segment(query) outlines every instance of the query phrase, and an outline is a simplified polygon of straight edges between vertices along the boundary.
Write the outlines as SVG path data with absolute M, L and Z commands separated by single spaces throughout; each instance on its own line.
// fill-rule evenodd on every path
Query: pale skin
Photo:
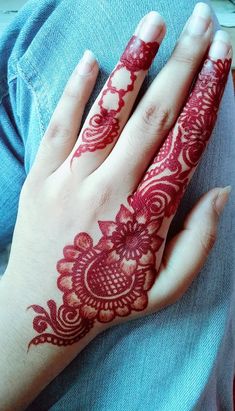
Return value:
M 189 20 L 167 64 L 158 75 L 147 91 L 131 117 L 129 113 L 148 70 L 139 70 L 133 91 L 125 95 L 125 105 L 119 116 L 121 128 L 117 139 L 102 149 L 86 153 L 73 159 L 75 153 L 81 142 L 81 135 L 93 114 L 99 111 L 96 100 L 81 131 L 80 127 L 83 111 L 95 84 L 98 73 L 98 62 L 88 52 L 72 74 L 60 99 L 43 138 L 35 161 L 22 189 L 9 264 L 0 284 L 0 369 L 5 369 L 4 376 L 0 381 L 0 410 L 22 410 L 52 381 L 95 336 L 113 325 L 157 311 L 174 302 L 184 294 L 201 269 L 215 241 L 219 217 L 228 199 L 230 188 L 217 187 L 204 194 L 189 214 L 180 232 L 169 242 L 164 244 L 156 256 L 156 269 L 158 273 L 153 286 L 148 292 L 148 306 L 141 311 L 134 311 L 127 317 L 118 317 L 107 323 L 96 321 L 94 327 L 79 341 L 67 347 L 44 344 L 28 348 L 29 342 L 36 336 L 32 324 L 35 313 L 27 308 L 33 304 L 45 307 L 45 303 L 50 299 L 61 305 L 61 292 L 57 286 L 56 264 L 63 256 L 62 249 L 72 243 L 77 233 L 86 232 L 97 242 L 101 237 L 97 221 L 113 221 L 122 203 L 126 204 L 126 199 L 136 188 L 152 158 L 176 121 L 188 95 L 191 84 L 200 67 L 207 49 L 210 45 L 209 57 L 216 59 L 231 58 L 232 53 L 229 39 L 222 35 L 213 40 L 213 29 L 209 11 L 204 7 L 204 16 L 199 18 L 205 27 L 204 32 L 199 35 L 189 29 L 195 24 L 195 13 Z M 143 18 L 134 33 L 144 41 L 157 41 L 160 45 L 166 32 L 165 24 L 159 13 L 153 12 Z M 121 71 L 115 80 L 119 86 L 125 81 L 126 72 Z M 165 239 L 171 219 L 161 228 L 161 235 Z M 104 101 L 106 105 L 116 105 L 111 96 Z M 154 107 L 159 107 L 151 118 Z M 170 89 L 172 94 L 165 93 L 165 89 Z M 85 68 L 90 68 L 90 72 L 85 74 Z M 151 27 L 150 17 L 154 23 Z

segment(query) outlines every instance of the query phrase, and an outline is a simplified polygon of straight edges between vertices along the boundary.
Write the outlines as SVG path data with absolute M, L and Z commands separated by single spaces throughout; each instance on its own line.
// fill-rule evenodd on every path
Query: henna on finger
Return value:
M 35 312 L 33 327 L 37 334 L 30 342 L 29 346 L 48 343 L 60 346 L 67 346 L 77 342 L 99 323 L 109 323 L 116 318 L 127 317 L 134 313 L 148 308 L 148 293 L 157 277 L 156 256 L 164 243 L 164 239 L 160 234 L 163 223 L 172 219 L 192 175 L 208 142 L 213 129 L 230 68 L 232 58 L 213 58 L 214 52 L 209 55 L 204 64 L 186 104 L 174 126 L 137 189 L 128 199 L 128 206 L 122 204 L 113 221 L 98 221 L 101 237 L 96 245 L 88 233 L 80 233 L 76 235 L 72 244 L 65 247 L 63 251 L 63 257 L 57 264 L 58 279 L 57 286 L 62 295 L 62 302 L 58 309 L 55 300 L 48 300 L 47 308 L 34 304 L 29 307 Z
M 123 109 L 130 111 L 134 103 L 133 90 L 139 80 L 137 88 L 139 89 L 147 71 L 151 65 L 156 54 L 163 36 L 163 30 L 164 26 L 161 17 L 157 14 L 152 12 L 145 17 L 128 43 L 118 63 L 108 79 L 96 102 L 92 111 L 95 112 L 87 121 L 80 135 L 78 142 L 78 146 L 75 150 L 72 156 L 71 163 L 76 157 L 80 157 L 84 152 L 92 152 L 103 149 L 107 146 L 115 142 L 124 124 L 121 115 Z
M 209 6 L 204 3 L 197 3 L 194 10 L 183 31 L 169 59 L 165 65 L 154 79 L 129 119 L 115 146 L 105 162 L 100 168 L 100 175 L 109 173 L 118 183 L 121 172 L 128 176 L 122 186 L 124 193 L 131 192 L 135 189 L 150 163 L 152 159 L 173 126 L 179 115 L 192 86 L 192 82 L 200 69 L 206 53 L 211 42 L 213 29 L 212 27 L 211 12 Z
M 159 151 L 138 187 L 134 196 L 129 197 L 130 204 L 135 208 L 141 208 L 144 204 L 150 211 L 156 215 L 162 215 L 164 210 L 164 217 L 170 217 L 174 215 L 185 190 L 207 144 L 215 124 L 220 103 L 231 65 L 231 58 L 214 60 L 209 56 L 205 62 L 187 102 L 178 119 L 175 125 L 162 145 Z
M 100 112 L 93 115 L 89 121 L 89 126 L 84 129 L 81 136 L 82 143 L 79 146 L 73 155 L 73 158 L 81 156 L 81 154 L 87 151 L 91 152 L 96 150 L 105 148 L 108 144 L 112 143 L 119 133 L 120 127 L 118 115 L 125 104 L 124 99 L 127 93 L 133 91 L 136 78 L 137 78 L 137 72 L 141 70 L 147 70 L 150 66 L 155 55 L 158 49 L 158 42 L 146 43 L 134 35 L 129 42 L 121 58 L 119 63 L 111 74 L 98 102 Z M 115 86 L 116 77 L 125 70 L 125 77 L 129 77 L 125 84 L 122 89 Z M 112 96 L 113 104 L 110 108 L 110 99 L 108 100 L 108 104 L 106 104 L 106 97 Z

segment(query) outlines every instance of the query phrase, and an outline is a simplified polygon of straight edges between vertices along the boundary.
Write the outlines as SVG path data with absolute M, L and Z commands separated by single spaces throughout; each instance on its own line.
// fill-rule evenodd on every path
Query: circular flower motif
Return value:
M 127 260 L 134 259 L 139 259 L 142 255 L 147 253 L 149 249 L 149 244 L 151 241 L 147 228 L 143 228 L 141 224 L 136 223 L 134 224 L 130 221 L 125 224 L 120 224 L 119 229 L 113 233 L 112 237 L 112 242 L 115 249 L 118 255 L 122 258 L 126 258 Z
M 211 87 L 206 89 L 201 100 L 201 106 L 203 110 L 208 110 L 216 113 L 217 111 L 217 107 L 219 106 L 220 98 L 221 100 L 221 95 L 223 91 L 223 88 L 221 84 L 214 83 L 216 84 L 212 84 Z
M 201 73 L 199 74 L 199 78 L 203 80 L 204 79 L 208 79 L 213 82 L 217 81 L 216 80 L 216 79 L 220 79 L 220 83 L 223 83 L 225 80 L 229 71 L 231 64 L 231 59 L 227 59 L 223 60 L 219 59 L 215 61 L 209 58 L 208 58 L 204 64 Z
M 91 319 L 96 319 L 101 322 L 108 322 L 112 320 L 117 316 L 126 316 L 130 314 L 132 310 L 140 311 L 146 308 L 148 301 L 147 292 L 151 287 L 154 281 L 156 273 L 154 268 L 151 264 L 141 268 L 138 267 L 132 275 L 126 270 L 122 260 L 114 261 L 110 260 L 108 251 L 100 252 L 93 247 L 92 240 L 87 233 L 80 233 L 75 239 L 73 246 L 69 246 L 64 249 L 64 258 L 58 262 L 57 269 L 60 274 L 58 281 L 58 287 L 63 293 L 64 305 L 79 308 L 81 317 Z
M 209 139 L 211 132 L 211 125 L 213 124 L 216 114 L 214 111 L 207 112 L 209 113 L 202 115 L 198 115 L 197 117 L 193 118 L 191 123 L 182 122 L 182 126 L 184 130 L 182 140 L 184 145 L 186 141 L 188 143 L 194 142 L 192 143 L 197 143 L 198 141 L 205 142 Z
M 162 239 L 158 236 L 156 234 L 162 223 L 162 219 L 150 220 L 148 212 L 142 209 L 137 212 L 132 212 L 127 208 L 121 204 L 120 210 L 117 214 L 115 223 L 112 221 L 98 222 L 103 235 L 103 236 L 95 248 L 104 251 L 111 251 L 109 255 L 109 261 L 111 262 L 120 261 L 124 271 L 128 274 L 132 274 L 139 264 L 141 265 L 152 264 L 155 260 L 155 253 L 160 247 L 162 243 Z
M 145 70 L 149 69 L 153 59 L 154 58 L 159 47 L 159 44 L 156 42 L 145 42 L 138 37 L 134 35 L 129 41 L 125 50 L 120 59 L 121 62 L 126 66 L 128 70 L 133 71 Z
M 91 238 L 87 233 L 81 233 L 75 237 L 74 245 L 65 247 L 64 252 L 64 258 L 58 262 L 57 269 L 60 274 L 58 281 L 58 287 L 63 293 L 64 304 L 78 308 L 82 318 L 96 318 L 101 322 L 107 322 L 112 320 L 117 316 L 128 316 L 132 310 L 140 311 L 146 308 L 148 302 L 147 291 L 151 288 L 156 274 L 155 269 L 155 253 L 160 247 L 164 240 L 155 234 L 161 225 L 162 219 L 150 221 L 148 215 L 143 212 L 132 212 L 122 205 L 114 221 L 98 222 L 103 235 L 95 247 Z
M 185 162 L 188 166 L 195 167 L 200 159 L 203 152 L 205 148 L 205 142 L 199 140 L 195 141 L 195 140 L 185 145 L 182 152 L 182 155 Z

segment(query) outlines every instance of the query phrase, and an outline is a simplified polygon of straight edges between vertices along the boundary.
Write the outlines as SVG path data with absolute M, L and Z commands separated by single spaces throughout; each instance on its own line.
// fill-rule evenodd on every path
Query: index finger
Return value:
M 211 46 L 207 57 L 199 74 L 189 97 L 177 121 L 167 137 L 146 173 L 133 196 L 129 196 L 129 202 L 135 209 L 146 208 L 154 215 L 169 217 L 173 217 L 178 207 L 180 201 L 195 170 L 198 163 L 207 145 L 215 124 L 220 103 L 227 80 L 231 64 L 231 59 L 232 53 L 230 40 L 226 33 L 222 31 L 218 31 Z

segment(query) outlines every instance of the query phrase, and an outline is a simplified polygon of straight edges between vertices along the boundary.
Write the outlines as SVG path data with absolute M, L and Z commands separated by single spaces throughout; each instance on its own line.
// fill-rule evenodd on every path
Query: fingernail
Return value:
M 208 5 L 204 3 L 197 3 L 195 7 L 191 17 L 188 24 L 188 31 L 193 35 L 203 35 L 207 30 L 209 26 L 211 19 L 211 13 L 210 9 Z
M 227 186 L 223 188 L 222 188 L 216 198 L 214 204 L 215 209 L 218 215 L 220 215 L 222 212 L 229 198 L 229 195 L 232 189 L 232 187 L 231 186 Z
M 227 32 L 226 32 L 222 30 L 218 30 L 215 34 L 212 44 L 209 51 L 209 56 L 214 60 L 220 59 L 224 59 L 228 56 L 231 51 L 231 42 L 230 37 Z
M 84 53 L 82 58 L 79 63 L 77 67 L 77 73 L 80 75 L 85 76 L 90 74 L 91 73 L 95 63 L 96 59 L 94 55 L 90 50 L 86 50 Z
M 145 16 L 137 27 L 135 34 L 136 35 L 143 40 L 143 41 L 148 42 L 158 41 L 161 36 L 162 31 L 164 26 L 164 21 L 160 14 L 154 11 L 151 12 Z

